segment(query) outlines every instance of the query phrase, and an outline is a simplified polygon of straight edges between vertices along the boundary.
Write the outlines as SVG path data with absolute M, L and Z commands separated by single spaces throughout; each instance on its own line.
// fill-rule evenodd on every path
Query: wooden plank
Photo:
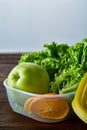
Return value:
M 0 64 L 17 64 L 19 59 L 21 58 L 19 57 L 23 54 L 19 53 L 21 54 L 0 54 Z

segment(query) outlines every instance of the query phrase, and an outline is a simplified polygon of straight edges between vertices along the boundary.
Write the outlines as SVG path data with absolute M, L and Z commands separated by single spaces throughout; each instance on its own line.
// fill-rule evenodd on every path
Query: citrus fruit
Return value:
M 49 93 L 47 97 L 47 95 L 35 97 L 32 97 L 27 100 L 24 105 L 24 111 L 25 111 L 29 113 L 32 113 L 30 112 L 34 113 L 43 118 L 50 119 L 62 119 L 66 117 L 69 111 L 69 105 L 66 100 L 62 97 L 59 97 L 51 96 Z
M 31 113 L 32 111 L 31 112 L 30 107 L 32 103 L 33 102 L 39 98 L 40 97 L 32 97 L 28 99 L 27 99 L 24 104 L 24 111 L 27 111 L 25 112 Z
M 31 103 L 38 99 L 39 98 L 43 96 L 51 96 L 55 94 L 53 93 L 46 93 L 48 94 L 44 94 L 39 96 L 32 97 L 27 100 L 24 105 L 24 109 L 25 111 L 30 113 L 31 111 L 30 112 L 30 107 Z

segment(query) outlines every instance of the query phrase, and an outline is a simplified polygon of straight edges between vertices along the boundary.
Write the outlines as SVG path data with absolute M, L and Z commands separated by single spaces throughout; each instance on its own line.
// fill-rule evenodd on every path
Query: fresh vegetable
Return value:
M 80 82 L 78 87 L 74 98 L 72 102 L 72 107 L 74 111 L 78 116 L 81 120 L 83 120 L 87 125 L 87 72 L 86 72 L 83 77 L 81 81 L 82 82 Z
M 77 89 L 79 83 L 84 74 L 87 70 L 87 38 L 85 38 L 80 42 L 74 43 L 73 45 L 69 46 L 70 45 L 63 43 L 65 44 L 59 44 L 55 42 L 53 42 L 49 44 L 44 44 L 45 49 L 41 50 L 38 52 L 34 52 L 26 53 L 22 54 L 22 55 L 19 60 L 19 64 L 23 62 L 33 62 L 40 65 L 41 66 L 48 72 L 51 82 L 50 83 L 50 91 L 48 92 L 59 93 L 64 93 L 75 92 Z

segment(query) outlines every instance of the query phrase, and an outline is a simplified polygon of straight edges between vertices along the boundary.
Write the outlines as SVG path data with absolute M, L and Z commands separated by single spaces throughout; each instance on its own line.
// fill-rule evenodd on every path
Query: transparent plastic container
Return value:
M 6 89 L 6 91 L 9 103 L 13 111 L 20 114 L 33 119 L 41 122 L 46 122 L 51 123 L 58 122 L 68 119 L 66 118 L 70 118 L 73 117 L 74 113 L 71 107 L 71 101 L 73 100 L 75 93 L 76 92 L 67 93 L 69 94 L 54 95 L 54 98 L 56 95 L 56 98 L 64 97 L 67 101 L 69 105 L 70 109 L 68 114 L 65 118 L 61 119 L 49 119 L 43 118 L 32 112 L 30 113 L 25 112 L 24 109 L 24 105 L 26 101 L 27 100 L 32 97 L 37 96 L 43 96 L 39 94 L 35 94 L 27 92 L 26 92 L 13 88 L 9 87 L 6 82 L 8 80 L 4 80 L 4 81 L 3 83 Z M 49 98 L 51 99 L 51 96 L 48 96 L 50 97 L 46 97 Z

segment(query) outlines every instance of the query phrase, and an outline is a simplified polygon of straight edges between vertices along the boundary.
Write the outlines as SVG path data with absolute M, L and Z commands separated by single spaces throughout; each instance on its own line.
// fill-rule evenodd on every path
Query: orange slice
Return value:
M 24 105 L 24 111 L 29 112 L 27 113 L 31 113 L 30 106 L 32 103 L 33 102 L 37 100 L 38 98 L 42 98 L 42 96 L 51 96 L 55 94 L 56 93 L 46 93 L 48 94 L 44 94 L 39 96 L 32 97 L 27 100 Z
M 69 111 L 69 105 L 67 101 L 62 97 L 53 97 L 49 96 L 45 95 L 47 96 L 42 96 L 38 97 L 40 96 L 36 97 L 32 97 L 25 102 L 24 107 L 24 111 L 28 112 L 28 113 L 32 112 L 43 118 L 50 119 L 62 119 L 66 117 Z
M 30 107 L 32 103 L 32 102 L 36 101 L 39 97 L 33 97 L 29 98 L 29 99 L 25 101 L 24 106 L 24 111 L 29 113 L 33 112 L 30 110 Z

